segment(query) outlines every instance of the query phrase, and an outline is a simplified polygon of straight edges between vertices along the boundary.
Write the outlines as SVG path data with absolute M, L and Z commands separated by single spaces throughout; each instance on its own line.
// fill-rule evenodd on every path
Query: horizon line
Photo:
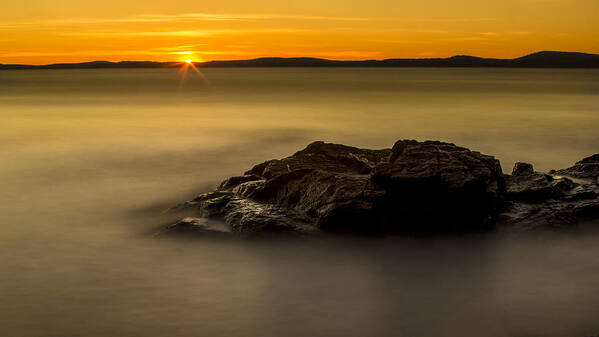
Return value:
M 444 57 L 422 57 L 418 58 L 408 57 L 403 58 L 399 57 L 394 57 L 378 59 L 351 59 L 347 60 L 331 59 L 323 57 L 307 56 L 264 56 L 245 59 L 212 60 L 202 61 L 192 61 L 191 63 L 199 65 L 213 63 L 242 62 L 273 59 L 271 60 L 315 60 L 344 63 L 361 62 L 380 62 L 397 60 L 398 61 L 419 61 L 448 60 L 461 57 L 466 58 L 471 58 L 475 60 L 502 61 L 512 61 L 524 58 L 530 56 L 540 54 L 582 55 L 599 57 L 599 54 L 586 52 L 574 51 L 543 50 L 530 53 L 517 57 L 509 58 L 483 57 L 466 54 L 460 54 Z M 124 60 L 116 61 L 100 60 L 96 59 L 91 61 L 69 62 L 60 62 L 44 64 L 0 63 L 0 66 L 19 67 L 46 67 L 64 65 L 80 65 L 98 63 L 118 64 L 125 63 L 149 63 L 167 65 L 187 63 L 185 60 L 173 61 L 134 60 Z

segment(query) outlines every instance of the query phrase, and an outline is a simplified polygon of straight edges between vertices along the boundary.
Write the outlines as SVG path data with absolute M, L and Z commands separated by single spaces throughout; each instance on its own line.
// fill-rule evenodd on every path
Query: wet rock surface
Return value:
M 595 154 L 591 156 L 586 158 L 585 158 L 578 162 L 573 166 L 565 169 L 555 170 L 550 171 L 549 173 L 555 175 L 567 176 L 575 178 L 584 179 L 588 179 L 596 183 L 599 176 L 599 154 Z
M 225 179 L 216 190 L 201 195 L 174 208 L 194 211 L 198 217 L 184 219 L 173 225 L 169 229 L 191 229 L 197 231 L 213 231 L 204 220 L 210 218 L 223 219 L 229 232 L 242 234 L 267 233 L 311 234 L 326 231 L 361 232 L 441 232 L 483 230 L 498 226 L 510 226 L 516 228 L 533 228 L 551 226 L 568 226 L 584 220 L 599 218 L 599 154 L 586 158 L 567 169 L 552 171 L 548 174 L 536 172 L 531 164 L 520 162 L 515 165 L 511 175 L 503 174 L 499 161 L 493 157 L 448 143 L 432 141 L 399 140 L 391 149 L 371 150 L 321 142 L 314 142 L 291 156 L 281 159 L 270 160 L 255 166 L 242 175 Z
M 520 162 L 516 162 L 514 165 L 512 172 L 512 176 L 526 176 L 530 175 L 534 173 L 533 165 L 529 163 Z
M 217 234 L 222 235 L 232 233 L 227 226 L 223 224 L 210 221 L 206 218 L 187 217 L 180 220 L 175 223 L 168 226 L 161 231 L 157 233 L 158 235 L 170 232 L 183 230 L 188 231 L 192 231 L 200 233 Z
M 588 220 L 599 219 L 599 154 L 595 154 L 580 161 L 570 168 L 556 170 L 552 170 L 547 174 L 534 172 L 532 164 L 527 164 L 533 172 L 529 174 L 505 176 L 508 203 L 506 210 L 500 215 L 500 223 L 513 226 L 519 229 L 546 227 L 562 228 L 569 227 Z M 514 172 L 518 171 L 515 166 Z

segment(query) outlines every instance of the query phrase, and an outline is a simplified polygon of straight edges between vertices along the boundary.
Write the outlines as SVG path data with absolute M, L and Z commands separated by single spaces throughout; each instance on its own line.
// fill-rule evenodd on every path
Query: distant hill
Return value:
M 543 51 L 524 56 L 513 60 L 520 66 L 529 67 L 561 67 L 598 68 L 599 55 L 595 54 L 591 54 L 572 52 Z
M 123 61 L 119 62 L 99 61 L 92 61 L 94 62 L 71 63 L 60 63 L 45 65 L 33 65 L 11 64 L 0 64 L 0 70 L 21 69 L 78 69 L 123 68 L 155 68 L 172 67 L 180 65 L 180 63 L 166 62 L 140 61 Z
M 345 61 L 306 57 L 292 58 L 266 57 L 246 60 L 212 61 L 194 63 L 199 67 L 486 67 L 539 68 L 599 68 L 599 55 L 573 52 L 543 51 L 513 59 L 505 59 L 483 58 L 464 55 L 459 55 L 447 58 L 395 59 L 373 60 Z M 21 69 L 81 69 L 104 68 L 160 68 L 179 67 L 182 63 L 174 62 L 128 61 L 117 62 L 96 61 L 80 63 L 63 63 L 43 65 L 0 64 L 0 70 Z

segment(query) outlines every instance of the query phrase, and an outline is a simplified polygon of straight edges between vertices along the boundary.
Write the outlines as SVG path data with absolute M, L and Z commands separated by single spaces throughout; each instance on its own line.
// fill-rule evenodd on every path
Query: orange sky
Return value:
M 581 51 L 599 54 L 599 0 L 425 0 L 409 1 L 369 0 L 365 1 L 317 0 L 288 1 L 274 0 L 224 0 L 207 2 L 199 0 L 147 0 L 143 1 L 109 0 L 26 0 L 5 2 L 0 13 L 0 63 L 42 64 L 60 62 L 76 62 L 96 60 L 139 60 L 178 61 L 188 58 L 198 61 L 226 59 L 244 59 L 265 56 L 311 56 L 338 59 L 378 59 L 394 57 L 443 57 L 462 54 L 490 57 L 515 57 L 539 50 Z

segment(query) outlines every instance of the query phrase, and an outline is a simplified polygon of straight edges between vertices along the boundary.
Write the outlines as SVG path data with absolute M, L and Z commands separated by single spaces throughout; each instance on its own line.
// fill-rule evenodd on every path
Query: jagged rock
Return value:
M 291 156 L 258 164 L 244 174 L 224 180 L 215 191 L 204 193 L 176 208 L 195 209 L 198 216 L 222 218 L 232 233 L 316 233 L 325 231 L 380 232 L 476 230 L 488 228 L 498 223 L 519 228 L 568 225 L 587 219 L 599 218 L 599 205 L 597 179 L 599 168 L 599 154 L 586 158 L 570 168 L 546 174 L 535 172 L 531 164 L 518 162 L 510 175 L 503 175 L 499 161 L 493 157 L 448 143 L 432 141 L 399 140 L 391 149 L 371 150 L 321 142 L 314 142 Z M 195 228 L 200 225 L 183 222 L 177 228 Z
M 581 179 L 581 172 L 589 173 L 587 158 L 570 168 L 561 170 L 553 170 L 546 174 L 536 172 L 524 174 L 505 176 L 508 205 L 507 209 L 501 214 L 500 219 L 502 223 L 515 226 L 517 228 L 558 227 L 566 227 L 587 220 L 599 218 L 599 201 L 598 197 L 599 187 L 594 179 Z M 514 172 L 521 172 L 517 166 L 522 163 L 515 163 Z M 599 157 L 597 155 L 588 158 Z
M 384 205 L 376 210 L 383 210 L 382 214 L 386 217 L 384 228 L 402 228 L 416 226 L 420 229 L 442 230 L 447 229 L 480 228 L 492 224 L 503 203 L 504 185 L 501 167 L 498 160 L 491 156 L 484 155 L 453 144 L 434 141 L 419 142 L 411 140 L 396 142 L 392 150 L 392 154 L 388 162 L 377 165 L 371 180 L 384 188 L 386 194 L 379 200 Z
M 530 175 L 534 173 L 533 165 L 529 163 L 521 162 L 516 162 L 512 171 L 512 176 L 523 176 Z
M 278 160 L 272 160 L 256 165 L 242 176 L 226 179 L 216 191 L 203 194 L 184 204 L 185 207 L 196 207 L 202 216 L 222 216 L 233 232 L 245 233 L 250 232 L 276 231 L 310 233 L 325 230 L 356 231 L 441 231 L 471 228 L 483 228 L 491 224 L 501 209 L 505 189 L 500 164 L 496 159 L 452 144 L 434 141 L 419 142 L 412 140 L 400 140 L 391 149 L 371 150 L 321 142 L 314 142 L 292 156 Z
M 593 180 L 598 184 L 599 174 L 599 154 L 595 154 L 585 158 L 578 162 L 573 166 L 569 168 L 565 169 L 555 170 L 550 171 L 549 173 L 555 175 L 559 175 L 582 179 L 588 179 Z
M 369 174 L 374 166 L 381 162 L 386 161 L 391 153 L 390 149 L 378 150 L 373 150 L 363 149 L 337 144 L 325 143 L 321 141 L 317 141 L 310 144 L 303 150 L 297 152 L 292 156 L 278 160 L 271 160 L 255 166 L 245 174 L 253 174 L 267 179 L 271 179 L 291 172 L 307 170 L 319 170 L 328 172 L 350 174 Z
M 263 179 L 260 177 L 255 175 L 249 174 L 250 175 L 237 176 L 228 178 L 219 185 L 218 189 L 224 190 L 227 189 L 232 188 L 246 182 L 259 180 Z
M 516 175 L 505 175 L 507 198 L 510 200 L 514 200 L 532 202 L 542 202 L 550 198 L 557 198 L 562 194 L 561 190 L 557 187 L 553 177 L 542 173 L 533 172 L 533 173 L 524 175 L 520 174 Z
M 225 220 L 233 232 L 238 233 L 253 233 L 260 232 L 311 233 L 317 231 L 314 227 L 310 225 L 310 220 L 304 215 L 300 213 L 278 207 L 274 205 L 262 204 L 248 199 L 233 197 L 225 207 Z

